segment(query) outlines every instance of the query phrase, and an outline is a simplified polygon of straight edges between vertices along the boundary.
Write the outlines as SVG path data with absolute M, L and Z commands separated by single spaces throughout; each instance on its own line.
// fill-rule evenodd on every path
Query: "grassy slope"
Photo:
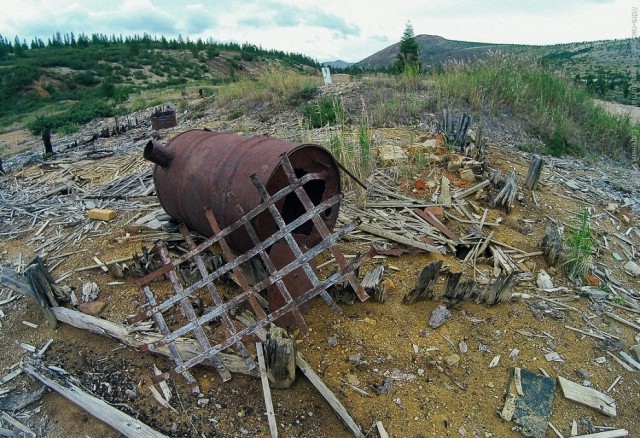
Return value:
M 6 131 L 33 124 L 38 117 L 66 132 L 72 131 L 75 125 L 84 123 L 94 115 L 106 115 L 103 107 L 108 105 L 113 113 L 118 103 L 121 112 L 136 110 L 138 105 L 148 106 L 138 96 L 152 90 L 171 88 L 184 90 L 187 86 L 203 88 L 206 94 L 211 94 L 213 87 L 242 77 L 255 76 L 270 62 L 280 64 L 297 71 L 315 71 L 314 61 L 301 55 L 266 52 L 256 48 L 254 52 L 241 48 L 225 47 L 212 50 L 212 45 L 204 45 L 199 48 L 194 45 L 173 49 L 164 49 L 157 43 L 135 44 L 125 43 L 93 44 L 86 47 L 49 47 L 25 50 L 19 56 L 10 55 L 0 62 L 0 99 L 13 104 L 0 107 L 0 131 Z M 36 124 L 34 132 L 41 126 Z
M 599 98 L 623 103 L 636 105 L 640 103 L 640 74 L 637 70 L 640 65 L 640 47 L 633 48 L 633 39 L 587 42 L 541 46 L 529 46 L 506 44 L 491 44 L 450 40 L 430 35 L 417 35 L 416 40 L 420 46 L 422 63 L 425 67 L 439 67 L 448 61 L 467 61 L 482 59 L 496 51 L 530 57 L 538 60 L 575 82 L 584 85 Z M 398 44 L 394 44 L 360 61 L 356 66 L 363 68 L 387 68 L 393 66 L 398 52 Z
M 69 123 L 82 124 L 81 117 L 105 114 L 124 95 L 126 99 L 119 107 L 119 111 L 125 112 L 166 102 L 162 100 L 167 94 L 184 94 L 203 87 L 208 94 L 215 88 L 215 105 L 234 107 L 232 117 L 257 111 L 258 119 L 264 118 L 262 108 L 296 110 L 309 120 L 320 110 L 319 120 L 331 120 L 343 126 L 357 126 L 356 136 L 338 135 L 332 145 L 357 157 L 352 160 L 359 175 L 358 166 L 370 162 L 367 131 L 371 128 L 412 124 L 445 106 L 461 107 L 485 115 L 508 114 L 530 133 L 542 139 L 546 145 L 545 152 L 556 155 L 598 152 L 617 158 L 627 157 L 634 128 L 628 119 L 612 117 L 595 104 L 586 90 L 557 75 L 551 69 L 521 58 L 494 56 L 475 64 L 454 65 L 439 74 L 410 77 L 386 76 L 362 81 L 360 108 L 341 108 L 340 99 L 323 102 L 316 98 L 320 78 L 297 74 L 306 68 L 298 64 L 295 69 L 257 57 L 247 60 L 237 53 L 217 53 L 211 59 L 189 50 L 149 50 L 132 59 L 131 49 L 124 45 L 89 52 L 69 52 L 63 56 L 58 54 L 67 49 L 56 49 L 50 58 L 35 50 L 17 63 L 4 63 L 0 68 L 38 72 L 23 75 L 25 84 L 12 97 L 16 107 L 24 108 L 22 122 L 42 113 L 55 115 L 61 110 L 65 116 L 78 114 L 78 119 Z M 236 77 L 233 83 L 222 85 L 232 74 Z M 16 114 L 5 114 L 2 121 L 11 120 Z M 11 82 L 3 78 L 3 86 Z

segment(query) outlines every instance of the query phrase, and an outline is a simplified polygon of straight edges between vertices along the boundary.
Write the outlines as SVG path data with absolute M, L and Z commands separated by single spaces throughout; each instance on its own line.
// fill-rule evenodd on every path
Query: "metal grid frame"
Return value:
M 194 392 L 200 392 L 197 382 L 188 369 L 206 360 L 210 361 L 218 371 L 223 381 L 230 380 L 231 374 L 217 354 L 230 346 L 236 346 L 251 370 L 257 365 L 241 340 L 291 311 L 303 335 L 308 334 L 308 328 L 298 306 L 320 295 L 328 306 L 339 315 L 341 310 L 325 290 L 346 278 L 362 302 L 369 297 L 353 274 L 367 255 L 363 255 L 348 263 L 336 243 L 345 235 L 357 227 L 357 223 L 352 223 L 332 233 L 321 219 L 320 214 L 341 202 L 339 194 L 314 206 L 303 186 L 310 181 L 323 179 L 323 173 L 310 173 L 298 178 L 287 156 L 283 153 L 280 157 L 281 165 L 290 183 L 273 195 L 269 195 L 264 184 L 253 174 L 251 180 L 263 201 L 256 208 L 245 214 L 232 192 L 225 193 L 232 206 L 242 218 L 222 230 L 210 209 L 206 209 L 205 213 L 214 235 L 196 246 L 184 224 L 179 227 L 189 251 L 171 260 L 165 241 L 158 241 L 156 244 L 163 266 L 138 281 L 138 285 L 144 294 L 148 302 L 140 313 L 127 319 L 129 324 L 153 318 L 163 337 L 158 341 L 141 346 L 141 350 L 153 352 L 164 346 L 168 346 L 174 364 L 173 368 L 151 378 L 156 383 L 164 381 L 179 374 L 185 378 Z M 292 233 L 297 228 L 311 219 L 323 240 L 304 253 Z M 269 274 L 266 278 L 250 287 L 239 266 L 256 255 L 260 257 Z M 277 201 L 294 192 L 306 211 L 287 225 L 276 205 Z M 309 262 L 326 249 L 330 250 L 340 269 L 322 281 Z M 285 286 L 283 277 L 301 267 L 313 287 L 294 299 Z M 278 309 L 267 314 L 259 304 L 255 295 L 275 284 L 286 303 Z M 278 270 L 269 257 L 267 250 L 273 243 L 285 241 L 295 256 L 295 260 Z M 239 331 L 234 327 L 230 312 L 244 302 L 248 302 L 258 319 L 256 323 Z M 245 229 L 254 245 L 250 250 L 236 257 L 232 252 L 225 238 L 240 228 Z M 232 271 L 243 291 L 225 302 L 213 282 Z M 279 229 L 261 242 L 251 220 L 266 211 L 270 212 Z M 198 317 L 189 299 L 190 295 L 206 287 L 211 297 L 214 307 L 207 313 Z M 201 350 L 199 354 L 187 360 L 183 359 L 175 343 L 177 339 L 192 332 Z M 208 272 L 201 254 L 216 244 L 220 245 L 226 263 L 212 272 Z M 203 329 L 203 325 L 220 316 L 227 333 L 224 341 L 212 344 Z M 202 279 L 187 287 L 182 285 L 178 271 L 181 264 L 194 260 Z M 151 283 L 165 275 L 168 279 L 175 295 L 159 303 L 151 287 Z M 162 313 L 176 305 L 180 306 L 181 312 L 188 323 L 172 330 Z

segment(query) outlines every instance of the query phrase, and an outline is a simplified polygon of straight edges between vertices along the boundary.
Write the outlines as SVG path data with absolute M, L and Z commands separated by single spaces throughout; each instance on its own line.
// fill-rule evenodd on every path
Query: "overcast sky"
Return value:
M 36 36 L 46 41 L 54 32 L 84 34 L 130 35 L 147 33 L 153 36 L 201 38 L 224 42 L 248 42 L 265 48 L 301 53 L 319 61 L 342 60 L 356 62 L 400 40 L 406 23 L 410 20 L 416 34 L 430 34 L 456 40 L 498 43 L 545 44 L 632 37 L 632 7 L 640 7 L 640 0 L 346 0 L 197 0 L 186 2 L 171 0 L 96 0 L 88 1 L 60 0 L 1 0 L 0 34 L 13 41 L 16 35 L 30 43 Z

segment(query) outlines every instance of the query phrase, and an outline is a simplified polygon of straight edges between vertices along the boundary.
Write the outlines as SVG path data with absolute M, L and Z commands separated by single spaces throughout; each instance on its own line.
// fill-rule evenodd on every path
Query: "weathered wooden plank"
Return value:
M 435 227 L 447 237 L 455 242 L 459 241 L 459 237 L 443 224 L 429 211 L 425 209 L 426 210 L 416 210 L 417 215 Z
M 278 434 L 277 423 L 269 384 L 263 351 L 262 342 L 256 342 L 256 348 L 258 361 L 261 380 L 269 425 L 270 433 L 272 438 L 277 438 Z
M 65 308 L 57 307 L 52 310 L 57 320 L 79 328 L 101 335 L 110 337 L 132 347 L 137 348 L 144 344 L 155 343 L 162 338 L 161 334 L 134 332 L 123 325 Z M 258 373 L 256 369 L 250 370 L 242 357 L 233 354 L 219 353 L 217 354 L 225 365 L 231 372 L 244 374 L 257 377 Z M 178 338 L 176 345 L 182 357 L 187 360 L 201 353 L 201 349 L 196 340 L 187 338 Z M 159 348 L 156 352 L 166 356 L 172 357 L 167 346 Z M 209 361 L 204 361 L 203 365 L 211 365 Z
M 590 407 L 608 416 L 612 417 L 616 417 L 616 403 L 613 398 L 603 393 L 592 388 L 585 387 L 581 385 L 559 376 L 558 381 L 562 389 L 565 398 Z
M 591 434 L 573 436 L 572 438 L 616 438 L 629 436 L 629 432 L 624 429 L 616 429 L 618 430 L 613 430 L 602 432 L 595 433 Z
M 455 193 L 453 196 L 454 199 L 461 199 L 470 195 L 486 187 L 490 184 L 490 180 L 486 180 L 471 187 L 459 192 Z
M 429 252 L 444 254 L 445 250 L 444 247 L 429 245 L 414 239 L 411 239 L 401 235 L 367 224 L 363 223 L 358 226 L 359 229 L 368 233 L 394 241 L 402 244 L 420 249 Z
M 25 357 L 24 372 L 47 386 L 74 403 L 127 437 L 136 438 L 162 438 L 167 436 L 154 430 L 145 424 L 84 391 L 69 381 L 65 381 L 63 385 L 54 380 L 54 375 L 47 369 L 36 362 Z

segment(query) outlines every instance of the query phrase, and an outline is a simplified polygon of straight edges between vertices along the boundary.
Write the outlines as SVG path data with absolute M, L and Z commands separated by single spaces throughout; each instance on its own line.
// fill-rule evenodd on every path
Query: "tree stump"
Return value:
M 51 130 L 48 128 L 44 128 L 41 133 L 41 137 L 44 145 L 46 155 L 50 155 L 53 154 L 53 150 L 51 140 Z
M 548 264 L 551 266 L 555 266 L 562 257 L 563 243 L 564 238 L 562 230 L 556 222 L 549 220 L 547 223 L 547 228 L 545 234 L 539 243 L 539 247 L 543 252 Z
M 384 271 L 384 265 L 379 265 L 374 269 L 369 271 L 365 274 L 361 284 L 365 291 L 377 301 L 380 302 L 385 302 L 387 295 L 387 289 L 381 283 L 382 278 Z
M 432 262 L 423 269 L 419 276 L 416 288 L 409 292 L 403 299 L 403 303 L 408 304 L 416 303 L 416 301 L 433 298 L 433 288 L 438 279 L 442 265 L 442 260 L 436 262 Z
M 492 202 L 491 205 L 493 207 L 503 206 L 508 214 L 511 209 L 516 195 L 518 190 L 517 182 L 517 178 L 515 170 L 511 170 L 508 175 L 501 190 Z
M 536 189 L 541 173 L 544 162 L 539 156 L 534 156 L 530 165 L 526 179 L 525 184 L 528 189 L 532 191 Z
M 508 273 L 502 272 L 496 280 L 482 292 L 477 301 L 479 303 L 484 303 L 490 306 L 507 301 L 512 297 L 512 288 L 516 285 L 517 281 L 515 273 Z
M 272 325 L 267 337 L 264 347 L 265 360 L 267 369 L 267 374 L 271 387 L 278 388 L 289 388 L 295 381 L 296 362 L 297 346 L 294 338 L 290 336 L 286 330 L 274 325 Z
M 472 279 L 461 281 L 462 272 L 455 273 L 453 272 L 449 272 L 445 280 L 443 296 L 444 297 L 452 301 L 462 301 L 471 299 L 475 297 L 475 281 Z

